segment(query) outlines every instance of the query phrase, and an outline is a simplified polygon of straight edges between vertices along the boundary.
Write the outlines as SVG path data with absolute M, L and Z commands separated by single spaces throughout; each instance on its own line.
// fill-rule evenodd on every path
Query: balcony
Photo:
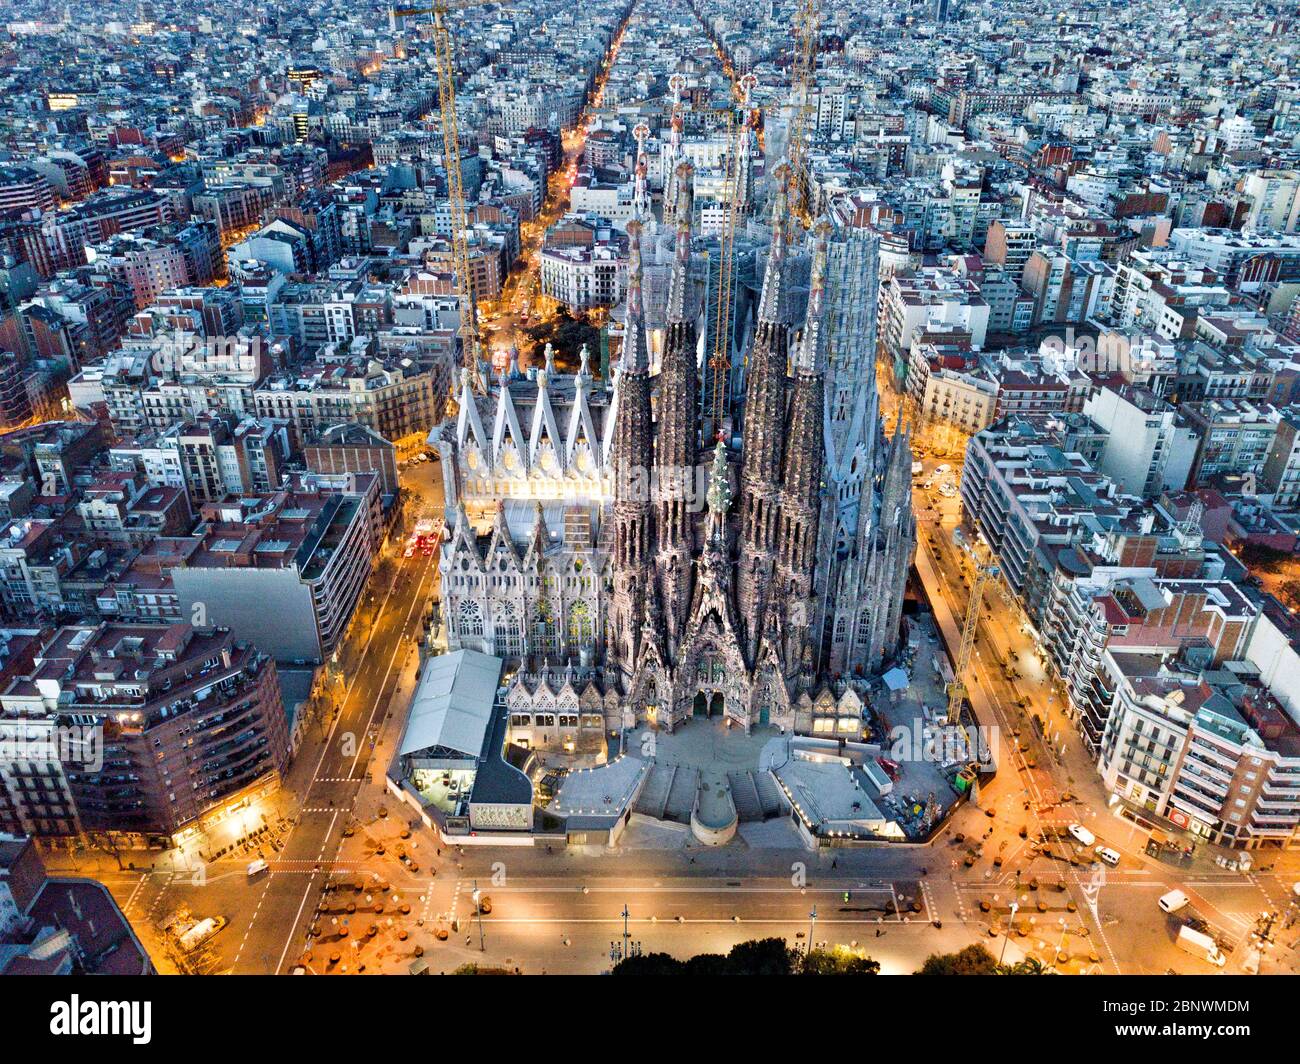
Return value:
M 1202 804 L 1202 800 L 1182 794 L 1177 787 L 1169 796 L 1170 802 L 1185 812 L 1197 818 L 1210 823 L 1218 823 L 1220 808 L 1211 804 Z
M 1194 744 L 1189 750 L 1184 764 L 1198 777 L 1205 779 L 1209 782 L 1226 790 L 1232 779 L 1232 773 L 1226 770 L 1219 765 L 1201 756 L 1202 748 Z
M 1190 753 L 1217 767 L 1226 774 L 1230 776 L 1236 767 L 1237 759 L 1205 741 L 1201 735 L 1195 735 Z

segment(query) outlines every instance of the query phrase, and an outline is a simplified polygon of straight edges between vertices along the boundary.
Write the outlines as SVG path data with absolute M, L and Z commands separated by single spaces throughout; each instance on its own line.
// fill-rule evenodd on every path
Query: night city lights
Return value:
M 359 975 L 1023 975 L 1109 979 L 1022 982 L 1006 1023 L 1059 1039 L 1061 1006 L 1086 1042 L 1246 1041 L 1287 1020 L 1259 996 L 1300 969 L 1300 20 L 1293 2 L 1189 0 L 423 0 L 202 5 L 190 0 L 0 1 L 0 975 L 314 976 L 329 982 L 276 984 L 277 1016 L 371 1014 Z M 182 1050 L 198 1014 L 238 1017 L 250 1000 L 220 981 L 17 982 L 12 1031 Z M 841 980 L 843 1002 L 812 992 L 808 1012 L 882 1021 L 883 1000 Z M 375 1046 L 369 1020 L 335 1034 L 293 1023 L 306 1051 Z M 957 1006 L 991 1022 L 1007 998 L 985 979 Z M 902 992 L 901 1017 L 926 1021 L 934 994 Z

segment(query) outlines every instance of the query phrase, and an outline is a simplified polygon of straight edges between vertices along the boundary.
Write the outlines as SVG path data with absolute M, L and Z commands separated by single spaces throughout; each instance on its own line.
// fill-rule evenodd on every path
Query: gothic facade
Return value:
M 890 657 L 899 642 L 904 589 L 915 545 L 908 432 L 902 424 L 886 439 L 874 397 L 874 343 L 864 352 L 836 330 L 852 329 L 874 304 L 874 272 L 862 278 L 864 247 L 821 225 L 814 234 L 807 311 L 801 329 L 791 320 L 789 231 L 792 227 L 780 178 L 773 208 L 773 237 L 746 359 L 743 408 L 716 440 L 702 438 L 697 320 L 689 274 L 692 206 L 688 171 L 675 183 L 675 244 L 658 372 L 654 374 L 646 326 L 640 226 L 631 222 L 625 340 L 612 393 L 597 399 L 585 370 L 561 383 L 549 368 L 536 376 L 528 419 L 517 415 L 523 387 L 506 380 L 499 388 L 490 432 L 484 415 L 490 403 L 465 391 L 455 436 L 443 453 L 456 471 L 449 489 L 452 534 L 443 551 L 443 610 L 450 643 L 501 654 L 522 663 L 509 695 L 512 715 L 549 714 L 561 687 L 585 709 L 566 718 L 594 722 L 598 705 L 610 730 L 651 721 L 670 729 L 693 715 L 724 716 L 743 728 L 769 724 L 803 732 L 859 738 L 862 716 L 858 687 Z M 482 504 L 493 493 L 499 500 L 491 531 L 474 534 L 464 503 Z M 530 525 L 521 512 L 527 501 L 545 499 L 560 510 L 555 519 L 535 501 Z

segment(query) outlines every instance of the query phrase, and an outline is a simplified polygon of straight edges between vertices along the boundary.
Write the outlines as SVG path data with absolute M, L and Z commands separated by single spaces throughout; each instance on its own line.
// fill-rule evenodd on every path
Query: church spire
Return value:
M 810 289 L 806 321 L 801 340 L 793 356 L 794 372 L 825 373 L 824 351 L 826 336 L 822 327 L 825 314 L 825 289 L 828 255 L 829 224 L 823 222 L 816 227 L 816 236 L 810 274 Z
M 784 517 L 790 519 L 792 510 L 807 518 L 809 509 L 814 516 L 818 502 L 821 464 L 823 459 L 823 430 L 824 376 L 820 345 L 827 257 L 826 232 L 821 231 L 814 249 L 807 321 L 794 358 L 795 378 L 783 474 Z M 785 543 L 782 553 L 799 552 L 798 544 Z M 793 554 L 788 563 L 796 564 Z
M 785 594 L 788 611 L 784 652 L 787 675 L 794 675 L 800 655 L 809 634 L 810 617 L 813 611 L 813 580 L 816 567 L 817 524 L 820 512 L 823 451 L 824 376 L 820 345 L 828 251 L 827 227 L 819 227 L 812 261 L 811 284 L 806 323 L 794 358 L 795 380 L 789 418 L 778 527 L 776 588 Z
M 640 241 L 642 229 L 639 223 L 633 221 L 628 223 L 629 251 L 626 302 L 626 318 L 625 335 L 620 364 L 624 373 L 649 372 L 649 357 L 644 334 L 644 312 L 642 290 L 642 259 Z
M 645 342 L 641 287 L 640 225 L 634 221 L 628 224 L 630 242 L 626 334 L 623 348 L 613 446 L 614 501 L 613 508 L 614 541 L 612 564 L 613 597 L 610 609 L 609 657 L 618 670 L 624 691 L 628 690 L 641 645 L 646 589 L 649 580 L 652 520 L 649 487 L 653 431 L 650 395 L 649 360 Z
M 649 126 L 642 120 L 632 129 L 632 134 L 637 144 L 637 151 L 634 175 L 634 197 L 633 204 L 634 218 L 645 227 L 651 236 L 654 232 L 654 217 L 651 209 L 648 182 L 648 166 L 645 148 L 645 141 L 650 135 Z
M 658 430 L 655 446 L 655 486 L 658 547 L 656 565 L 669 651 L 675 653 L 677 641 L 687 624 L 691 598 L 692 508 L 698 428 L 697 415 L 698 408 L 695 322 L 688 308 L 692 210 L 692 167 L 685 161 L 677 167 L 676 244 L 669 287 L 667 329 L 659 377 Z
M 759 304 L 758 319 L 760 323 L 776 323 L 784 320 L 783 275 L 785 269 L 789 224 L 789 207 L 787 183 L 790 173 L 788 164 L 781 163 L 774 172 L 775 191 L 772 208 L 772 237 Z
M 676 245 L 670 280 L 667 310 L 668 324 L 681 323 L 686 319 L 686 303 L 688 294 L 692 212 L 693 208 L 693 168 L 689 162 L 683 162 L 676 169 L 679 191 L 675 208 L 675 223 Z
M 779 509 L 786 430 L 786 392 L 790 334 L 783 276 L 786 266 L 786 232 L 788 220 L 788 197 L 786 187 L 790 168 L 783 164 L 775 170 L 776 192 L 773 208 L 773 234 L 764 279 L 757 328 L 749 356 L 742 430 L 742 466 L 740 490 L 740 552 L 737 587 L 740 624 L 751 662 L 756 656 L 777 547 Z

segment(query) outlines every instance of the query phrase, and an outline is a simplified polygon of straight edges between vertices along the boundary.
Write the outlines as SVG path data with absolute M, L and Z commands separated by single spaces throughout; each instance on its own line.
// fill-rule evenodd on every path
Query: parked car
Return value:
M 1086 828 L 1079 824 L 1071 824 L 1067 829 L 1070 835 L 1077 841 L 1084 846 L 1091 847 L 1095 845 L 1097 841 L 1095 835 Z

